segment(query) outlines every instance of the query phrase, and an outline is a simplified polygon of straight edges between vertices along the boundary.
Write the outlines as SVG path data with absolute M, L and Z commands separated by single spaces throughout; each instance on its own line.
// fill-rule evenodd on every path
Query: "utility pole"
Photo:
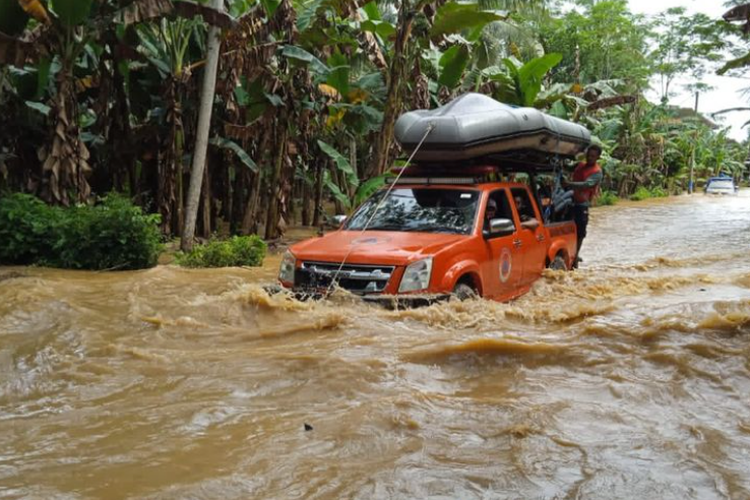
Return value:
M 221 44 L 221 27 L 210 25 L 207 37 L 207 53 L 200 102 L 198 122 L 196 133 L 196 140 L 193 157 L 187 204 L 181 243 L 181 249 L 188 252 L 192 249 L 201 190 L 206 160 L 210 125 L 215 92 L 216 80 Z M 223 0 L 212 0 L 211 7 L 220 12 L 223 10 Z M 210 211 L 209 207 L 203 208 Z
M 694 194 L 694 178 L 695 156 L 695 149 L 696 147 L 695 142 L 697 139 L 697 129 L 695 135 L 695 139 L 693 142 L 691 153 L 690 177 L 688 189 L 689 194 Z M 696 91 L 695 96 L 695 104 L 694 111 L 697 119 L 698 108 L 699 102 L 699 92 Z

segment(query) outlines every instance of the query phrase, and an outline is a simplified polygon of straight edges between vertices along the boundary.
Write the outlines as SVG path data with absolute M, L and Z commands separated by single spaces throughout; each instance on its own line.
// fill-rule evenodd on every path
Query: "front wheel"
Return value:
M 453 293 L 453 297 L 461 301 L 476 298 L 477 294 L 475 290 L 469 285 L 465 283 L 458 283 L 454 288 Z
M 563 257 L 561 255 L 557 255 L 552 261 L 549 265 L 549 269 L 556 270 L 568 270 L 568 268 Z

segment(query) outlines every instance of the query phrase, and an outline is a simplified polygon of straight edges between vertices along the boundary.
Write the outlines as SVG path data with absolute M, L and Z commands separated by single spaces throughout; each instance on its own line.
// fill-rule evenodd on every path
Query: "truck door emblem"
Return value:
M 510 276 L 512 267 L 512 259 L 510 250 L 507 248 L 503 248 L 501 252 L 500 263 L 500 279 L 502 283 L 506 283 Z

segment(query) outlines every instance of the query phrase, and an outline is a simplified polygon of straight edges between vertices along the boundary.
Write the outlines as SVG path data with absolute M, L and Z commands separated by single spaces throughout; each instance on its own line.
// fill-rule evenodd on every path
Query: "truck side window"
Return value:
M 536 219 L 536 215 L 527 190 L 522 188 L 514 188 L 512 191 L 513 198 L 519 215 L 520 221 L 523 223 L 531 220 L 532 219 Z
M 501 218 L 513 221 L 513 216 L 506 190 L 500 189 L 490 193 L 485 211 L 484 224 L 485 229 L 489 229 L 489 220 Z

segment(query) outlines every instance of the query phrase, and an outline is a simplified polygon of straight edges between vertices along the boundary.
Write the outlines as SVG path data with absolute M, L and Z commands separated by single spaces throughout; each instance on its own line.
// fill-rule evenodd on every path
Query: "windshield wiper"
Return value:
M 432 225 L 430 226 L 422 226 L 410 229 L 413 231 L 425 232 L 434 233 L 446 233 L 463 234 L 467 231 L 462 228 L 458 228 L 454 226 L 438 226 Z
M 381 224 L 379 225 L 372 225 L 367 228 L 369 230 L 384 230 L 403 231 L 408 230 L 404 226 L 397 224 Z M 364 228 L 359 227 L 355 229 L 361 230 Z

